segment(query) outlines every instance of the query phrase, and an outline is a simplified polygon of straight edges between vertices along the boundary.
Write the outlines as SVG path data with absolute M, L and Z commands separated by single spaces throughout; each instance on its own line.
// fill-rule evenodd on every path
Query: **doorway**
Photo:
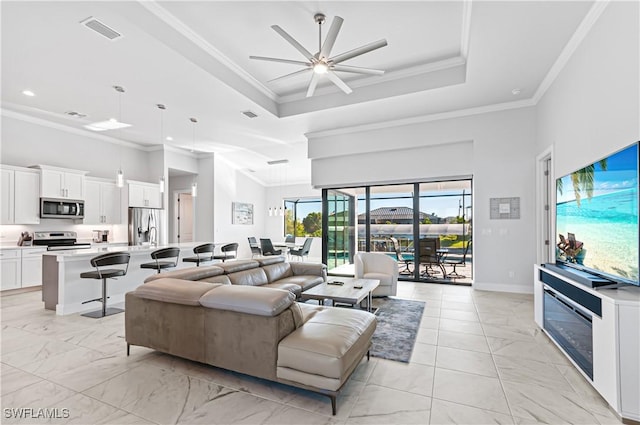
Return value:
M 194 218 L 193 197 L 190 191 L 176 191 L 174 194 L 174 207 L 175 227 L 174 225 L 175 232 L 174 237 L 176 242 L 194 242 Z

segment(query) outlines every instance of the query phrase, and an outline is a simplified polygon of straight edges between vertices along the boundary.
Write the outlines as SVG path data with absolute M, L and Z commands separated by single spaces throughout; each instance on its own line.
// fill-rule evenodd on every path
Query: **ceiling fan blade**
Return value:
M 306 96 L 306 97 L 310 97 L 313 96 L 316 87 L 319 79 L 319 74 L 318 74 L 314 72 L 307 91 Z
M 276 58 L 257 56 L 249 56 L 250 59 L 268 61 L 286 63 L 304 66 L 311 66 L 311 63 L 307 62 Z
M 291 36 L 285 31 L 277 25 L 270 26 L 287 41 L 297 50 L 304 55 L 305 58 L 311 61 L 315 57 Z
M 335 43 L 338 34 L 340 30 L 343 23 L 343 19 L 339 16 L 335 16 L 333 20 L 324 42 L 320 51 L 319 58 L 329 58 L 330 53 Z
M 347 72 L 364 74 L 377 75 L 383 75 L 386 71 L 382 70 L 367 68 L 358 67 L 343 65 L 335 65 L 330 68 L 334 71 Z
M 353 90 L 333 72 L 329 70 L 326 74 L 329 79 L 330 80 L 343 91 L 347 94 L 350 94 Z
M 382 40 L 376 41 L 360 47 L 338 55 L 330 59 L 330 63 L 336 64 L 341 62 L 352 58 L 369 52 L 387 45 L 387 41 L 383 38 Z
M 299 70 L 282 76 L 266 81 L 269 82 L 269 83 L 277 81 L 300 74 L 310 71 L 310 68 L 306 68 L 301 70 Z

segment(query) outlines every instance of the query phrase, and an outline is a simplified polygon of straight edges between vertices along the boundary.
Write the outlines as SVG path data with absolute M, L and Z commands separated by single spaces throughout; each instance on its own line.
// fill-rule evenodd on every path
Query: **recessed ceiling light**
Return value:
M 166 139 L 168 141 L 173 141 L 173 137 L 169 136 L 167 136 Z
M 102 131 L 118 129 L 129 127 L 131 127 L 131 124 L 123 123 L 118 121 L 114 119 L 109 120 L 100 122 L 96 122 L 83 126 L 86 128 L 93 131 Z
M 23 94 L 26 96 L 33 97 L 35 96 L 35 93 L 33 91 L 29 90 L 23 90 L 22 93 Z
M 515 88 L 511 91 L 513 95 L 519 95 L 521 93 L 521 89 L 519 88 Z

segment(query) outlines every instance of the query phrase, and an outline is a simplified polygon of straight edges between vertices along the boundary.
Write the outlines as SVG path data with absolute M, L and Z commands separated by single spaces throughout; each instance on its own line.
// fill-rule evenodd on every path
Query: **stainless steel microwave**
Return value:
M 40 209 L 40 218 L 63 218 L 80 219 L 84 218 L 84 201 L 80 200 L 59 199 L 45 198 L 41 198 Z

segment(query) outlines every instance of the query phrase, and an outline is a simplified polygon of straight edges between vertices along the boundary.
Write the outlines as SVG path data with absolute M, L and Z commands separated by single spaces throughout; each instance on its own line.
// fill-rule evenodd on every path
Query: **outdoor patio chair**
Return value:
M 404 269 L 400 270 L 398 274 L 407 275 L 413 274 L 409 268 L 409 264 L 413 263 L 415 259 L 413 254 L 406 254 L 401 252 L 400 247 L 398 240 L 394 237 L 389 237 L 391 242 L 395 253 L 398 264 L 404 265 Z
M 423 238 L 419 240 L 419 264 L 425 264 L 425 269 L 421 276 L 434 277 L 434 273 L 442 272 L 443 278 L 447 274 L 441 261 L 441 257 L 438 252 L 439 246 L 439 238 Z M 438 268 L 440 270 L 435 270 L 434 266 Z
M 447 274 L 446 277 L 460 278 L 464 278 L 467 276 L 456 273 L 456 266 L 460 265 L 465 267 L 466 263 L 466 259 L 468 251 L 472 244 L 472 241 L 469 241 L 464 249 L 461 257 L 457 256 L 451 256 L 449 253 L 443 261 L 443 265 L 453 265 L 453 271 Z

